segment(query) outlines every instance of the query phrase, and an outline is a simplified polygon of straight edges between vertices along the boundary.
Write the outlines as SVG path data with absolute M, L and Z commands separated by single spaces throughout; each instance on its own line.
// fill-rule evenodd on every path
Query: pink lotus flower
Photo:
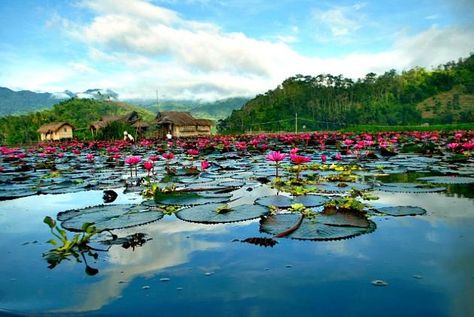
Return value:
M 322 163 L 325 163 L 327 161 L 327 157 L 324 153 L 323 155 L 322 153 L 321 158 Z
M 452 151 L 456 150 L 456 148 L 461 144 L 454 142 L 452 143 L 448 143 L 447 147 Z
M 473 148 L 474 150 L 474 141 L 468 141 L 470 142 L 466 142 L 462 144 L 462 147 L 468 151 L 472 150 Z
M 187 152 L 187 154 L 191 156 L 195 156 L 199 155 L 199 151 L 196 149 L 189 149 Z
M 279 162 L 283 160 L 284 160 L 287 155 L 285 154 L 280 153 L 279 151 L 274 151 L 270 153 L 266 156 L 266 158 L 267 160 L 275 162 Z
M 309 157 L 296 154 L 290 154 L 290 158 L 291 160 L 295 165 L 299 165 L 310 162 L 311 160 L 311 158 Z
M 174 154 L 171 152 L 166 152 L 168 153 L 164 153 L 162 156 L 164 159 L 169 160 L 173 159 L 174 158 Z
M 159 160 L 159 156 L 157 155 L 150 155 L 149 160 L 153 162 L 154 162 Z
M 311 158 L 309 157 L 296 154 L 290 154 L 290 158 L 293 164 L 297 165 L 296 172 L 296 179 L 298 180 L 300 179 L 299 174 L 300 176 L 301 169 L 300 165 L 311 161 Z
M 201 164 L 201 171 L 205 171 L 210 165 L 208 161 L 206 160 L 202 160 L 200 166 Z
M 79 155 L 81 154 L 81 151 L 77 149 L 74 149 L 72 152 L 74 153 L 72 154 Z
M 290 150 L 290 154 L 297 154 L 297 153 L 299 150 L 299 148 L 293 148 Z
M 150 176 L 150 174 L 154 167 L 154 165 L 153 161 L 148 161 L 144 162 L 143 166 L 147 171 L 147 175 Z
M 147 161 L 143 163 L 144 168 L 148 171 L 151 171 L 152 170 L 154 166 L 153 161 Z
M 0 173 L 4 171 L 4 167 L 2 166 L 0 166 Z
M 342 159 L 342 155 L 338 152 L 337 154 L 336 152 L 335 159 L 337 160 L 341 160 Z
M 267 160 L 275 162 L 275 177 L 278 178 L 279 176 L 278 172 L 279 164 L 282 160 L 284 160 L 287 155 L 285 154 L 283 154 L 278 151 L 274 151 L 270 153 L 266 156 L 266 158 Z
M 91 153 L 87 153 L 86 156 L 87 161 L 89 162 L 93 162 L 94 160 L 94 155 Z
M 344 145 L 346 145 L 348 147 L 354 143 L 355 142 L 351 139 L 346 139 L 343 141 Z
M 141 161 L 142 160 L 140 156 L 129 156 L 125 158 L 125 163 L 130 166 L 130 169 L 131 177 L 133 177 L 133 167 L 135 167 L 135 176 L 137 176 L 137 163 L 138 165 Z
M 61 152 L 57 154 L 58 159 L 59 158 L 63 158 L 65 154 L 62 152 Z
M 142 160 L 140 156 L 129 156 L 125 158 L 125 163 L 132 166 L 132 165 L 136 165 L 140 163 L 141 161 Z

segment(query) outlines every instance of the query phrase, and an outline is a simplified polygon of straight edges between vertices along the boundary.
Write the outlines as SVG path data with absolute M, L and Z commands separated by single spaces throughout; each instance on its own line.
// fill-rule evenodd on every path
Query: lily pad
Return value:
M 426 186 L 426 184 L 406 183 L 387 183 L 375 189 L 382 191 L 390 192 L 413 193 L 428 193 L 445 191 L 447 189 L 444 187 L 434 187 Z
M 285 196 L 277 195 L 268 196 L 262 197 L 256 200 L 256 203 L 260 205 L 269 207 L 270 206 L 274 206 L 280 208 L 289 208 L 293 204 L 298 203 L 302 204 L 306 207 L 315 207 L 323 205 L 329 198 L 325 196 L 315 195 L 311 195 L 297 196 L 292 199 L 292 198 Z
M 421 215 L 426 214 L 427 211 L 423 208 L 415 206 L 389 206 L 391 207 L 386 207 L 376 208 L 375 210 L 384 214 L 392 216 L 410 216 Z
M 133 205 L 127 204 L 125 205 L 102 205 L 76 210 L 71 210 L 59 213 L 57 217 L 58 221 L 62 221 L 61 226 L 66 229 L 73 231 L 80 231 L 84 223 L 91 223 L 99 230 L 108 230 L 132 227 L 145 224 L 159 220 L 163 217 L 163 213 L 159 210 L 153 209 L 140 205 Z
M 258 218 L 261 216 L 268 214 L 268 209 L 262 206 L 245 204 L 234 207 L 224 213 L 217 213 L 218 208 L 222 207 L 222 204 L 214 203 L 216 204 L 210 204 L 197 206 L 183 209 L 176 213 L 176 217 L 185 221 L 209 224 L 224 223 L 243 221 Z
M 358 183 L 350 182 L 344 183 L 346 182 L 341 182 L 337 183 L 326 183 L 315 185 L 316 188 L 325 192 L 329 192 L 342 193 L 350 191 L 353 188 L 359 190 L 367 190 L 371 188 L 371 186 L 370 185 Z
M 469 177 L 449 176 L 433 176 L 431 177 L 425 177 L 419 178 L 416 180 L 426 181 L 435 184 L 470 184 L 474 183 L 474 177 Z
M 350 213 L 337 213 L 333 215 L 319 215 L 314 219 L 310 219 L 304 218 L 299 227 L 289 233 L 286 237 L 305 240 L 337 240 L 351 238 L 363 234 L 373 232 L 376 227 L 375 223 L 361 216 Z M 260 227 L 261 231 L 275 235 L 279 235 L 283 232 L 287 231 L 300 221 L 300 215 L 296 214 L 279 214 L 263 218 Z
M 202 196 L 195 192 L 182 192 L 178 191 L 168 192 L 160 192 L 156 191 L 154 198 L 155 202 L 160 205 L 180 205 L 191 206 L 208 204 L 213 203 L 222 203 L 227 202 L 229 198 L 227 196 L 219 197 L 210 197 Z

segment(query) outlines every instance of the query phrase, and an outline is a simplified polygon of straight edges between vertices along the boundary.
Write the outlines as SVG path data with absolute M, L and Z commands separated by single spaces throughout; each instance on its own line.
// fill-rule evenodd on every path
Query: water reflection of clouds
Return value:
M 112 301 L 118 299 L 129 282 L 138 277 L 152 277 L 162 270 L 184 264 L 188 262 L 193 252 L 222 248 L 222 243 L 198 240 L 196 236 L 189 238 L 187 234 L 206 230 L 213 234 L 221 234 L 227 230 L 225 226 L 213 227 L 212 231 L 202 225 L 182 222 L 178 221 L 171 224 L 165 221 L 151 224 L 146 227 L 146 232 L 152 239 L 143 246 L 135 249 L 134 251 L 116 246 L 108 252 L 109 260 L 113 265 L 106 269 L 101 270 L 102 280 L 88 285 L 76 292 L 77 297 L 74 302 L 78 305 L 62 309 L 56 312 L 85 312 L 97 310 Z
M 442 193 L 398 193 L 376 192 L 376 195 L 380 198 L 372 205 L 397 206 L 420 206 L 428 211 L 427 216 L 417 217 L 433 224 L 441 220 L 444 222 L 458 221 L 463 218 L 473 218 L 474 203 L 474 199 L 455 197 L 450 197 Z

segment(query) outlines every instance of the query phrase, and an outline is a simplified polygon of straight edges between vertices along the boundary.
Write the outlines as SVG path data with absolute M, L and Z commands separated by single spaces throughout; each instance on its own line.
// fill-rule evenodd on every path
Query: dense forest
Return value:
M 54 105 L 52 109 L 40 111 L 20 116 L 8 116 L 0 118 L 0 144 L 16 144 L 29 143 L 38 141 L 39 137 L 37 130 L 40 126 L 46 123 L 61 121 L 65 121 L 70 123 L 76 128 L 75 135 L 82 138 L 86 138 L 90 136 L 88 129 L 90 123 L 98 120 L 103 116 L 124 114 L 131 111 L 137 111 L 144 120 L 153 120 L 154 114 L 146 110 L 135 107 L 122 103 L 111 101 L 102 101 L 90 99 L 70 99 Z
M 393 69 L 381 75 L 370 73 L 364 77 L 356 80 L 328 74 L 319 75 L 315 77 L 309 76 L 297 75 L 287 79 L 275 89 L 258 96 L 246 103 L 242 109 L 233 111 L 229 117 L 219 122 L 218 130 L 223 133 L 240 133 L 252 131 L 281 131 L 335 129 L 362 124 L 393 125 L 403 125 L 425 123 L 441 123 L 474 122 L 474 55 L 456 62 L 449 62 L 432 70 L 417 67 L 399 74 Z

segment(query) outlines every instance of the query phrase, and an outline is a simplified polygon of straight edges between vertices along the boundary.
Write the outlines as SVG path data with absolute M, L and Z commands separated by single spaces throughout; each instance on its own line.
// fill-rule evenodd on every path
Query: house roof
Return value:
M 96 130 L 103 128 L 104 128 L 108 125 L 113 122 L 117 122 L 118 121 L 128 123 L 133 123 L 137 122 L 138 118 L 138 113 L 135 111 L 133 111 L 123 115 L 113 115 L 103 116 L 100 120 L 90 123 L 90 127 Z
M 168 112 L 159 112 L 156 117 L 156 121 L 158 125 L 163 124 L 171 123 L 182 126 L 187 125 L 212 125 L 214 121 L 205 119 L 196 119 L 188 112 L 166 111 Z
M 143 121 L 139 120 L 136 122 L 135 122 L 132 126 L 136 128 L 146 128 L 150 126 L 149 124 Z
M 67 122 L 52 122 L 50 123 L 45 124 L 38 128 L 37 132 L 46 134 L 47 133 L 53 133 L 57 131 L 65 125 L 68 125 L 72 127 L 73 130 L 75 128 L 70 124 Z

